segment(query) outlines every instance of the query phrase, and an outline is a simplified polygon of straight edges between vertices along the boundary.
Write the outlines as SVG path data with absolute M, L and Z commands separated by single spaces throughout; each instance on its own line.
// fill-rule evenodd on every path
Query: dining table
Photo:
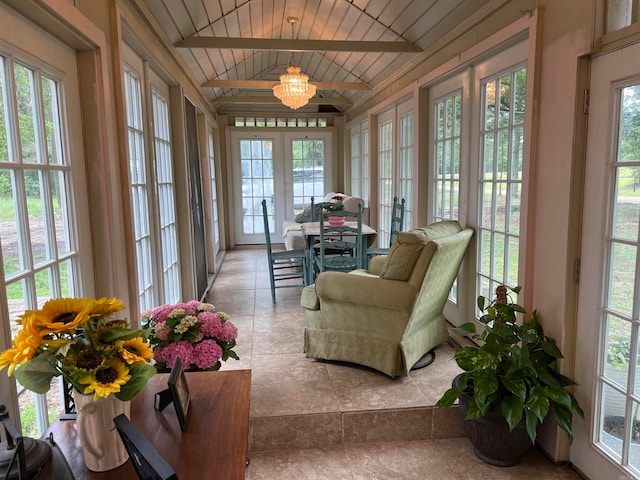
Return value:
M 315 271 L 314 267 L 315 255 L 314 244 L 320 236 L 320 222 L 317 221 L 313 222 L 306 222 L 302 224 L 302 230 L 305 240 L 308 264 L 306 285 L 310 285 L 314 283 L 315 279 Z M 367 267 L 367 248 L 373 244 L 377 236 L 377 232 L 371 226 L 362 223 L 362 237 L 361 244 L 358 249 L 358 255 L 360 255 L 363 268 Z M 346 221 L 344 225 L 352 227 L 357 227 L 357 222 Z

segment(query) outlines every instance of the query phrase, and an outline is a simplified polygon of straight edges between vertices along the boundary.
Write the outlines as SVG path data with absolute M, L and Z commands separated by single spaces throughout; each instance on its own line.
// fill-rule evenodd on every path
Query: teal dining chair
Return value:
M 390 247 L 400 231 L 403 231 L 404 227 L 405 201 L 404 197 L 399 203 L 396 195 L 393 200 L 393 204 L 391 214 L 390 232 L 389 247 L 369 247 L 367 250 L 367 260 L 369 261 L 373 256 L 380 255 L 387 255 L 389 251 Z

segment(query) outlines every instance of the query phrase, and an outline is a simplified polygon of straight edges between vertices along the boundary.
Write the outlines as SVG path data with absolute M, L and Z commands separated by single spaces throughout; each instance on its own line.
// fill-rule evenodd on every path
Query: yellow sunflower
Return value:
M 27 311 L 25 315 L 30 314 L 35 316 L 38 327 L 41 329 L 43 334 L 60 333 L 73 330 L 83 324 L 90 316 L 95 308 L 96 300 L 85 298 L 58 298 L 47 301 L 41 310 Z
M 124 303 L 120 299 L 116 298 L 108 298 L 104 297 L 94 301 L 95 305 L 91 315 L 105 315 L 121 310 L 125 309 Z
M 123 362 L 115 358 L 107 368 L 99 369 L 95 373 L 88 376 L 89 384 L 84 390 L 83 394 L 94 394 L 94 400 L 97 400 L 101 397 L 106 398 L 112 393 L 116 393 L 120 391 L 122 385 L 126 384 L 132 378 L 129 374 L 129 370 Z
M 0 369 L 9 366 L 8 375 L 12 375 L 16 367 L 33 358 L 42 342 L 42 337 L 36 325 L 35 318 L 31 316 L 23 316 L 22 321 L 22 329 L 19 330 L 13 341 L 13 348 L 8 349 L 0 354 Z
M 123 342 L 119 346 L 118 353 L 121 359 L 128 364 L 137 363 L 147 363 L 147 361 L 153 358 L 153 352 L 149 344 L 141 337 L 136 337 L 134 338 Z

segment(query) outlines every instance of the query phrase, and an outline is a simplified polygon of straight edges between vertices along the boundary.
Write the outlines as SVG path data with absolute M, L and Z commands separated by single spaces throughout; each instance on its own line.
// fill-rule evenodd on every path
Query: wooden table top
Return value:
M 249 410 L 251 370 L 231 370 L 214 372 L 185 372 L 191 396 L 185 430 L 181 431 L 173 404 L 160 411 L 154 408 L 155 394 L 167 388 L 168 374 L 156 374 L 131 402 L 131 421 L 174 470 L 180 480 L 200 479 L 244 480 L 248 448 Z M 53 432 L 54 440 L 59 444 L 72 469 L 77 480 L 92 479 L 109 479 L 126 480 L 138 478 L 130 460 L 120 467 L 106 472 L 91 472 L 85 466 L 80 443 L 73 420 L 56 420 L 46 433 Z

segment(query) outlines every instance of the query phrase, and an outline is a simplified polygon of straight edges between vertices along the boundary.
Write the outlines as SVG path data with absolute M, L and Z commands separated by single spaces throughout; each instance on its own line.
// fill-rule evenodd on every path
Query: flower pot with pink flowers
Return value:
M 220 369 L 223 362 L 231 358 L 240 359 L 233 349 L 236 345 L 237 329 L 225 312 L 216 312 L 213 304 L 196 301 L 163 305 L 143 314 L 142 323 L 149 331 L 149 340 L 152 346 L 156 368 L 160 372 L 166 372 L 170 370 L 176 358 L 180 358 L 183 368 L 188 371 L 215 371 Z

